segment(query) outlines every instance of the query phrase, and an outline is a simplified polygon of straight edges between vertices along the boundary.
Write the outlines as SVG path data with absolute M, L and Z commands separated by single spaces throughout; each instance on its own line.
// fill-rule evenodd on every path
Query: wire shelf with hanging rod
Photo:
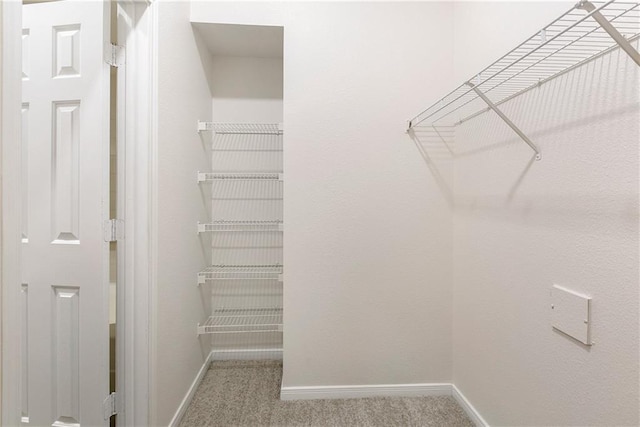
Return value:
M 444 128 L 458 125 L 492 109 L 519 136 L 536 152 L 536 158 L 541 159 L 540 149 L 497 107 L 502 104 L 542 84 L 619 47 L 640 66 L 640 55 L 635 46 L 640 36 L 640 2 L 619 1 L 593 2 L 583 0 L 545 27 L 471 78 L 466 81 L 408 121 L 406 130 Z

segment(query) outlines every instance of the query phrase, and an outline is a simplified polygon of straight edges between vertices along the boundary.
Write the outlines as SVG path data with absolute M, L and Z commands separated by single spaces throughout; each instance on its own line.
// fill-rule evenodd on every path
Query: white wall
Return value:
M 285 280 L 284 386 L 438 382 L 453 381 L 492 425 L 638 424 L 638 68 L 617 52 L 552 82 L 502 107 L 543 149 L 543 161 L 533 163 L 531 150 L 488 113 L 458 129 L 455 172 L 440 149 L 427 166 L 403 131 L 403 121 L 548 22 L 569 6 L 549 3 L 299 3 L 192 2 L 191 16 L 194 21 L 284 26 L 285 220 L 284 262 Z M 157 420 L 165 423 L 202 360 L 190 331 L 200 315 L 191 282 L 201 255 L 194 241 L 186 239 L 201 207 L 191 185 L 176 178 L 191 175 L 186 166 L 201 154 L 187 138 L 196 116 L 212 112 L 200 99 L 207 91 L 195 50 L 184 4 L 160 4 L 160 211 L 163 217 L 158 315 Z M 554 282 L 594 296 L 594 347 L 588 349 L 552 330 L 549 323 L 549 289 Z M 453 218 L 446 199 L 452 181 L 457 194 Z
M 532 161 L 532 150 L 492 114 L 485 114 L 458 127 L 456 137 L 454 243 L 454 382 L 491 425 L 638 425 L 639 290 L 638 285 L 638 211 L 639 69 L 624 53 L 616 52 L 563 76 L 501 107 L 542 148 L 543 161 Z M 456 74 L 467 78 L 497 57 L 494 46 L 499 45 L 501 51 L 526 38 L 570 6 L 553 4 L 465 3 L 456 4 Z M 549 289 L 555 283 L 593 296 L 593 348 L 586 347 L 551 329 Z
M 213 117 L 216 122 L 232 122 L 282 123 L 283 117 L 283 58 L 234 57 L 228 56 L 213 56 L 213 64 L 211 72 L 211 90 L 213 98 Z
M 284 194 L 284 386 L 442 382 L 451 379 L 451 216 L 447 202 L 403 128 L 409 116 L 452 84 L 451 45 L 445 42 L 452 36 L 452 5 L 435 3 L 296 3 L 192 2 L 193 21 L 284 26 L 284 168 L 286 179 Z M 444 175 L 449 165 L 442 164 Z
M 196 222 L 208 219 L 209 196 L 196 183 L 197 170 L 207 170 L 209 165 L 209 150 L 196 131 L 196 120 L 208 120 L 211 116 L 211 99 L 206 72 L 211 66 L 211 58 L 201 42 L 196 39 L 189 20 L 189 4 L 185 2 L 158 2 L 158 129 L 158 152 L 157 213 L 158 217 L 157 256 L 157 281 L 155 313 L 155 347 L 152 351 L 153 380 L 151 394 L 151 425 L 167 425 L 210 351 L 210 340 L 196 336 L 196 324 L 205 320 L 209 312 L 209 298 L 204 287 L 197 287 L 197 274 L 210 260 L 210 243 L 196 234 Z

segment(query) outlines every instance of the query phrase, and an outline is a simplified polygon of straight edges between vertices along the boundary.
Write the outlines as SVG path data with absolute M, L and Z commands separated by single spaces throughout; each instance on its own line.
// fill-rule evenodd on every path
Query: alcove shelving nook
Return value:
M 201 23 L 192 23 L 195 35 L 206 48 L 210 61 L 205 67 L 212 96 L 212 120 L 197 120 L 197 130 L 204 144 L 210 144 L 211 154 L 210 169 L 198 171 L 193 184 L 200 186 L 204 198 L 210 199 L 210 216 L 194 225 L 195 230 L 211 251 L 210 264 L 198 272 L 196 282 L 205 298 L 210 297 L 210 316 L 197 325 L 197 334 L 211 336 L 212 359 L 280 359 L 282 354 L 283 192 L 282 55 L 283 29 L 279 27 Z
M 528 92 L 615 49 L 622 49 L 640 67 L 640 55 L 637 50 L 640 37 L 640 2 L 616 0 L 601 2 L 581 0 L 564 14 L 468 80 L 415 116 L 407 121 L 407 130 L 421 152 L 424 142 L 442 142 L 449 147 L 455 140 L 455 127 L 488 111 L 496 113 L 504 123 L 512 129 L 518 137 L 532 149 L 536 160 L 542 160 L 542 153 L 535 141 L 500 109 L 500 105 Z

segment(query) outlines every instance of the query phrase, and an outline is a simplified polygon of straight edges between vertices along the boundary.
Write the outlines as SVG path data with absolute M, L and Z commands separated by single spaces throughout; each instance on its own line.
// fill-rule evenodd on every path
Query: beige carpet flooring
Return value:
M 473 424 L 455 400 L 449 396 L 399 398 L 382 398 L 282 401 L 279 397 L 282 369 L 281 363 L 272 361 L 219 361 L 212 364 L 196 393 L 181 423 L 181 427 L 224 426 L 358 426 L 410 426 L 473 427 Z

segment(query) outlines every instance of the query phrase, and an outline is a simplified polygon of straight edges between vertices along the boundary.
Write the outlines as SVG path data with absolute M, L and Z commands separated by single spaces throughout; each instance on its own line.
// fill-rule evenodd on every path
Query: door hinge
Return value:
M 104 399 L 103 404 L 103 414 L 104 420 L 107 420 L 113 416 L 118 414 L 119 410 L 119 400 L 116 392 L 113 392 Z
M 104 230 L 103 228 L 104 240 L 106 242 L 115 242 L 124 239 L 124 221 L 116 219 L 104 220 Z
M 115 45 L 115 44 L 108 43 L 105 48 L 105 62 L 109 65 L 113 67 L 118 67 L 124 65 L 125 61 L 125 51 L 124 46 Z

